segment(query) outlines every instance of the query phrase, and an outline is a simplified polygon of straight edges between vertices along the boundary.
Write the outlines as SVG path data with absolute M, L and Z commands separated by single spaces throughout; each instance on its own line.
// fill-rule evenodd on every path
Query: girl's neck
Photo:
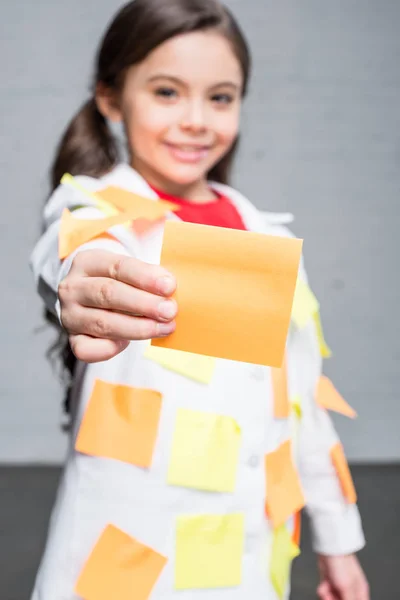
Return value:
M 131 165 L 147 182 L 150 186 L 156 190 L 161 191 L 173 197 L 185 199 L 190 202 L 199 204 L 204 203 L 208 203 L 218 198 L 218 196 L 210 187 L 206 178 L 197 181 L 186 185 L 181 185 L 166 179 L 158 174 L 153 172 L 149 169 L 144 168 L 133 160 Z

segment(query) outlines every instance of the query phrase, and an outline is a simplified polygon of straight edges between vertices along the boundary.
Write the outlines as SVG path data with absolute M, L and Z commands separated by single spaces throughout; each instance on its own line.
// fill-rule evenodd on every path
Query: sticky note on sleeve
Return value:
M 86 454 L 123 461 L 137 466 L 147 468 L 151 465 L 158 429 L 162 400 L 161 394 L 157 391 L 109 383 L 101 380 L 96 380 L 93 389 L 88 405 L 84 414 L 75 445 L 75 450 Z
M 267 486 L 266 505 L 267 513 L 273 524 L 274 528 L 281 526 L 293 514 L 304 507 L 305 501 L 299 478 L 294 465 L 292 457 L 291 443 L 289 439 L 281 445 L 278 449 L 266 455 L 265 461 Z
M 332 352 L 327 343 L 325 339 L 321 319 L 320 312 L 318 309 L 313 315 L 313 317 L 316 329 L 320 351 L 321 356 L 324 358 L 329 358 L 332 356 Z
M 153 588 L 159 577 L 167 561 L 166 557 L 128 535 L 124 532 L 112 525 L 108 525 L 101 535 L 82 570 L 75 587 L 75 593 L 86 600 L 132 600 L 133 590 L 135 600 L 148 600 Z
M 165 227 L 161 261 L 162 266 L 175 275 L 177 280 L 176 300 L 179 307 L 175 332 L 165 338 L 152 340 L 152 345 L 228 359 L 276 367 L 281 367 L 285 348 L 302 246 L 302 240 L 272 236 L 262 234 L 167 220 Z
M 330 379 L 322 374 L 318 381 L 316 393 L 316 399 L 318 404 L 323 408 L 337 412 L 354 419 L 357 415 L 357 414 L 338 392 Z
M 331 448 L 330 455 L 340 481 L 344 496 L 351 505 L 357 502 L 357 496 L 353 481 L 347 461 L 344 452 L 342 444 L 339 442 Z
M 291 317 L 296 326 L 301 329 L 306 326 L 313 316 L 319 309 L 319 303 L 309 286 L 300 277 L 297 281 L 293 304 L 293 308 Z
M 273 531 L 272 551 L 271 558 L 270 569 L 271 581 L 278 596 L 279 600 L 284 600 L 289 580 L 292 561 L 300 554 L 300 549 L 293 541 L 287 528 L 286 525 L 282 525 Z
M 144 353 L 144 357 L 153 361 L 172 371 L 174 371 L 182 375 L 200 383 L 206 384 L 210 383 L 214 373 L 216 363 L 215 358 L 191 353 L 148 345 Z

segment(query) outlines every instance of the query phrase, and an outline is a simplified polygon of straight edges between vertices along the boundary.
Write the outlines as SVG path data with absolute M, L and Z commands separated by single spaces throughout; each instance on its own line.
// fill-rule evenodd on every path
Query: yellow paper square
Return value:
M 168 484 L 220 492 L 233 492 L 235 488 L 239 449 L 241 438 L 240 427 L 232 417 L 186 409 L 178 409 L 177 413 L 168 473 Z
M 176 540 L 175 589 L 211 588 L 232 587 L 240 585 L 242 577 L 242 559 L 244 540 L 244 515 L 240 513 L 222 515 L 204 515 L 182 516 L 177 518 Z
M 273 531 L 272 553 L 271 555 L 270 570 L 271 580 L 274 588 L 280 600 L 284 598 L 289 579 L 292 560 L 301 553 L 298 547 L 293 541 L 286 525 L 283 525 Z
M 298 278 L 295 291 L 291 318 L 297 327 L 301 329 L 306 326 L 309 321 L 319 309 L 319 303 L 309 286 L 302 280 Z
M 319 343 L 320 353 L 323 358 L 329 358 L 332 356 L 332 352 L 327 343 L 325 339 L 322 324 L 321 318 L 319 310 L 313 314 L 314 324 L 315 322 L 316 331 Z
M 201 383 L 208 384 L 211 380 L 214 373 L 216 361 L 213 357 L 164 348 L 148 345 L 143 356 L 157 363 L 168 369 Z

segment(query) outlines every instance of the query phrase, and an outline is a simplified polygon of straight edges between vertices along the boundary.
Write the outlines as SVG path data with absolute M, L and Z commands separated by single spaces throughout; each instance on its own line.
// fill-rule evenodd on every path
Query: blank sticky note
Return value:
M 292 541 L 300 548 L 301 533 L 302 519 L 302 515 L 301 511 L 298 511 L 294 516 L 294 525 L 292 537 Z
M 77 218 L 73 216 L 68 209 L 64 209 L 61 219 L 59 234 L 59 243 L 58 247 L 60 260 L 62 260 L 82 245 L 88 242 L 94 238 L 105 232 L 112 227 L 124 224 L 130 221 L 135 217 L 132 211 L 108 217 L 95 219 L 87 219 Z
M 318 404 L 323 408 L 337 412 L 354 419 L 358 415 L 344 399 L 336 389 L 331 380 L 327 377 L 323 375 L 318 380 L 316 392 L 316 399 Z
M 167 561 L 166 557 L 136 540 L 114 526 L 108 525 L 100 537 L 82 570 L 75 587 L 75 593 L 85 600 L 145 600 L 149 599 L 153 588 Z
M 233 492 L 235 488 L 241 435 L 240 428 L 235 420 L 231 417 L 186 409 L 178 409 L 177 413 L 169 464 L 168 479 L 168 484 L 219 492 Z
M 301 397 L 298 395 L 294 395 L 291 401 L 291 408 L 294 413 L 295 414 L 297 419 L 300 420 L 302 419 L 302 406 Z
M 292 560 L 297 557 L 300 553 L 298 546 L 294 543 L 286 526 L 283 525 L 273 531 L 272 552 L 270 566 L 271 581 L 279 599 L 281 600 L 285 597 L 290 574 Z
M 305 506 L 305 499 L 301 487 L 299 477 L 297 473 L 292 458 L 291 443 L 289 439 L 281 445 L 277 450 L 267 454 L 265 459 L 266 469 L 267 488 L 266 505 L 267 513 L 275 528 L 281 525 L 292 515 Z
M 175 583 L 175 589 L 212 588 L 240 586 L 242 575 L 242 559 L 244 540 L 244 515 L 240 513 L 217 515 L 206 514 L 202 515 L 185 515 L 177 518 L 176 541 Z
M 320 353 L 323 358 L 329 358 L 332 356 L 332 352 L 325 340 L 321 319 L 319 309 L 313 315 L 315 325 L 320 349 Z
M 353 504 L 357 502 L 357 496 L 350 470 L 345 456 L 342 444 L 339 442 L 331 448 L 330 454 L 339 478 L 344 496 L 349 503 Z
M 161 394 L 155 390 L 137 388 L 109 383 L 101 380 L 96 380 L 93 390 L 80 427 L 75 446 L 76 450 L 86 454 L 123 461 L 141 467 L 150 467 L 158 430 L 162 399 Z
M 125 189 L 113 186 L 97 191 L 95 195 L 122 211 L 127 211 L 135 207 L 139 218 L 151 221 L 157 220 L 165 216 L 168 212 L 178 210 L 178 205 L 162 200 L 147 198 L 136 194 Z
M 175 296 L 178 306 L 177 324 L 175 332 L 165 338 L 152 340 L 152 345 L 164 347 L 228 359 L 277 367 L 282 365 L 302 245 L 301 240 L 181 222 L 167 221 L 165 227 L 161 264 L 177 277 L 177 289 Z
M 319 305 L 318 301 L 310 288 L 303 280 L 299 278 L 295 290 L 292 314 L 292 319 L 296 326 L 301 329 L 301 328 L 305 327 L 312 318 L 315 312 L 319 311 Z
M 203 384 L 209 384 L 213 376 L 215 368 L 216 362 L 215 358 L 202 355 L 148 345 L 144 353 L 144 357 L 150 359 L 166 368 Z
M 286 357 L 285 357 L 281 368 L 272 368 L 271 371 L 272 388 L 273 392 L 274 414 L 274 418 L 281 419 L 288 418 L 290 414 L 290 404 L 288 394 L 287 367 L 286 361 Z

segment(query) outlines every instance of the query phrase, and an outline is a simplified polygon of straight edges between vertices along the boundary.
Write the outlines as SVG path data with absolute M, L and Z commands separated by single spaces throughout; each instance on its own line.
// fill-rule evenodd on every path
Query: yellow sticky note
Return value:
M 240 513 L 221 515 L 210 514 L 198 515 L 186 515 L 177 517 L 176 542 L 175 579 L 175 589 L 182 589 L 233 587 L 240 585 L 242 577 L 242 559 L 244 540 L 244 515 Z
M 133 596 L 137 600 L 149 600 L 152 590 L 167 562 L 167 558 L 146 545 L 131 537 L 121 530 L 112 525 L 108 525 L 102 533 L 83 568 L 75 587 L 75 593 L 86 600 L 131 600 Z
M 296 326 L 301 329 L 306 326 L 309 321 L 319 309 L 319 303 L 309 286 L 302 280 L 298 278 L 295 291 L 292 313 L 292 319 Z
M 272 550 L 270 568 L 271 581 L 280 600 L 285 597 L 286 589 L 288 584 L 292 560 L 300 554 L 300 549 L 293 541 L 286 525 L 283 525 L 273 531 L 273 535 Z
M 215 358 L 207 356 L 190 353 L 177 350 L 174 350 L 148 345 L 144 353 L 144 357 L 150 359 L 166 368 L 176 372 L 195 381 L 206 384 L 210 383 L 214 372 L 216 363 Z
M 291 401 L 291 406 L 292 410 L 296 416 L 299 420 L 302 418 L 302 414 L 301 399 L 299 395 L 294 395 Z
M 178 409 L 168 471 L 168 484 L 220 492 L 233 492 L 235 488 L 238 459 L 241 436 L 240 428 L 235 420 L 231 417 L 186 409 Z
M 324 358 L 329 358 L 332 356 L 332 352 L 325 340 L 323 330 L 319 309 L 313 315 L 314 322 L 316 327 L 317 334 L 320 350 L 321 356 Z
M 169 220 L 165 225 L 161 264 L 177 278 L 177 289 L 174 295 L 178 305 L 175 331 L 169 336 L 152 340 L 152 345 L 239 361 L 281 368 L 285 349 L 302 246 L 302 240 Z

